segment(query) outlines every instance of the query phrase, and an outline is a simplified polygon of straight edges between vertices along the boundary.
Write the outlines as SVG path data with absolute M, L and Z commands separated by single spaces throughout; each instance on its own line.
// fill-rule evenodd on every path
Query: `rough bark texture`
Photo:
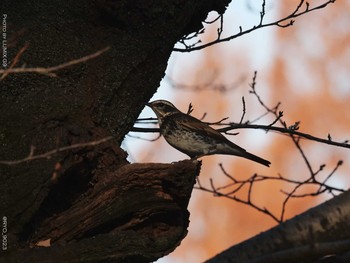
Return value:
M 57 211 L 57 203 L 60 195 L 65 195 L 65 184 L 54 185 L 50 194 L 43 202 L 41 206 L 22 235 L 30 244 L 5 258 L 6 262 L 148 262 L 152 261 L 171 252 L 181 241 L 186 235 L 189 222 L 189 215 L 187 207 L 196 177 L 199 173 L 200 162 L 188 160 L 172 164 L 132 164 L 126 165 L 114 172 L 97 174 L 97 181 L 92 185 L 87 186 L 83 196 L 73 202 L 68 209 L 56 214 L 52 214 L 53 210 Z M 48 239 L 54 244 L 49 248 L 34 247 L 36 243 Z
M 8 221 L 8 249 L 6 253 L 6 262 L 23 262 L 21 259 L 41 256 L 49 262 L 108 262 L 130 261 L 133 257 L 139 261 L 153 260 L 173 250 L 185 235 L 188 222 L 187 204 L 195 178 L 199 171 L 199 163 L 183 162 L 175 164 L 128 164 L 125 152 L 120 149 L 120 143 L 135 121 L 141 110 L 157 89 L 166 69 L 168 59 L 175 43 L 185 34 L 199 29 L 208 12 L 216 10 L 222 13 L 228 1 L 114 1 L 110 0 L 40 1 L 18 1 L 4 0 L 1 12 L 7 14 L 8 57 L 10 63 L 26 42 L 28 46 L 15 67 L 51 67 L 88 55 L 108 46 L 109 50 L 95 59 L 60 70 L 55 78 L 34 73 L 10 74 L 0 82 L 0 160 L 17 160 L 28 156 L 31 146 L 35 146 L 34 154 L 44 153 L 59 147 L 97 140 L 113 134 L 115 139 L 97 147 L 85 147 L 53 155 L 50 159 L 41 159 L 10 166 L 0 164 L 0 209 Z M 50 248 L 30 248 L 36 241 L 51 238 L 52 244 Z
M 290 263 L 309 262 L 349 262 L 350 256 L 350 230 L 349 226 L 350 218 L 350 192 L 347 192 L 316 207 L 309 210 L 302 214 L 248 240 L 234 246 L 219 254 L 206 262 L 211 263 L 269 263 L 286 262 Z M 319 259 L 331 255 L 338 255 L 323 261 L 318 261 Z

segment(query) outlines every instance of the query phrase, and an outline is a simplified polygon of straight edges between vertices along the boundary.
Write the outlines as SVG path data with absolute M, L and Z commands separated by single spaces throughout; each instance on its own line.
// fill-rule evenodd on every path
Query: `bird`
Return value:
M 193 160 L 204 156 L 216 154 L 232 155 L 242 157 L 256 162 L 269 167 L 270 163 L 269 161 L 248 152 L 246 150 L 230 141 L 223 135 L 221 133 L 200 120 L 188 114 L 186 114 L 177 109 L 171 102 L 164 100 L 157 100 L 145 104 L 153 110 L 157 117 L 161 135 L 163 136 L 168 143 L 176 149 L 186 154 Z

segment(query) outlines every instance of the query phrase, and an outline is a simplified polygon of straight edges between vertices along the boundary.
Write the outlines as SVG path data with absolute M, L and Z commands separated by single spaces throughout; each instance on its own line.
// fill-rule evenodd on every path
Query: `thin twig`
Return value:
M 6 69 L 4 74 L 0 77 L 0 81 L 1 81 L 10 73 L 9 70 L 13 69 L 13 68 L 17 63 L 24 52 L 28 47 L 29 45 L 27 42 L 20 50 L 16 55 L 14 59 L 13 60 L 13 61 L 8 69 Z M 1 74 L 1 70 L 0 72 Z
M 82 57 L 78 59 L 72 60 L 65 63 L 60 64 L 56 66 L 46 68 L 42 67 L 28 68 L 14 68 L 4 69 L 0 70 L 0 74 L 6 75 L 16 73 L 34 73 L 46 75 L 51 77 L 55 77 L 58 75 L 54 72 L 62 69 L 68 67 L 81 63 L 88 61 L 99 56 L 103 53 L 110 49 L 110 47 L 106 47 L 92 54 Z
M 242 96 L 242 107 L 243 107 L 242 111 L 242 115 L 239 123 L 242 124 L 244 117 L 246 113 L 246 108 L 244 96 Z
M 92 146 L 95 146 L 104 143 L 113 139 L 115 137 L 111 136 L 107 136 L 109 137 L 102 138 L 102 139 L 84 143 L 79 143 L 67 146 L 61 147 L 58 148 L 44 153 L 35 155 L 34 153 L 36 148 L 32 145 L 29 154 L 25 158 L 17 160 L 0 160 L 0 164 L 9 165 L 14 165 L 39 159 L 49 159 L 56 154 L 62 152 L 68 151 L 74 149 Z
M 300 7 L 304 4 L 305 0 L 301 0 L 298 5 L 293 12 L 289 15 L 276 21 L 264 24 L 263 19 L 265 15 L 265 9 L 263 8 L 260 14 L 260 19 L 258 24 L 254 26 L 249 29 L 243 31 L 241 25 L 239 28 L 239 32 L 230 36 L 223 38 L 218 37 L 216 40 L 198 46 L 197 44 L 201 43 L 200 39 L 196 44 L 188 45 L 183 40 L 179 42 L 185 46 L 185 48 L 175 48 L 172 50 L 179 52 L 190 52 L 203 49 L 210 46 L 223 42 L 226 42 L 231 40 L 242 36 L 252 32 L 259 29 L 272 26 L 277 26 L 283 28 L 288 27 L 293 25 L 295 21 L 292 19 L 319 9 L 324 8 L 328 5 L 335 2 L 335 0 L 329 0 L 326 2 L 312 8 L 307 7 L 304 11 L 300 11 Z M 261 14 L 264 12 L 264 15 Z

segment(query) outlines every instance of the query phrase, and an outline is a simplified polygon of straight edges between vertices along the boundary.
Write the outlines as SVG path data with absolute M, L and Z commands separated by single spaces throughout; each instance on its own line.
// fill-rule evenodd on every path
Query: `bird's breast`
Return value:
M 194 155 L 202 153 L 209 152 L 209 150 L 213 145 L 214 142 L 209 137 L 201 135 L 195 132 L 185 129 L 180 125 L 176 123 L 172 122 L 165 122 L 166 125 L 161 125 L 161 132 L 166 141 L 171 145 L 177 149 L 189 155 Z

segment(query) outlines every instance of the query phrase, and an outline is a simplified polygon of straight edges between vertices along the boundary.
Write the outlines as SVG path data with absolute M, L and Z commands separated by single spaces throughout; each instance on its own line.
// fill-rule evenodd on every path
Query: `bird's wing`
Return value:
M 181 117 L 181 122 L 184 128 L 190 130 L 188 131 L 194 132 L 201 135 L 210 137 L 222 142 L 224 142 L 230 145 L 238 150 L 245 152 L 246 150 L 237 145 L 230 141 L 224 136 L 219 132 L 205 123 L 189 115 L 185 115 L 182 119 Z

